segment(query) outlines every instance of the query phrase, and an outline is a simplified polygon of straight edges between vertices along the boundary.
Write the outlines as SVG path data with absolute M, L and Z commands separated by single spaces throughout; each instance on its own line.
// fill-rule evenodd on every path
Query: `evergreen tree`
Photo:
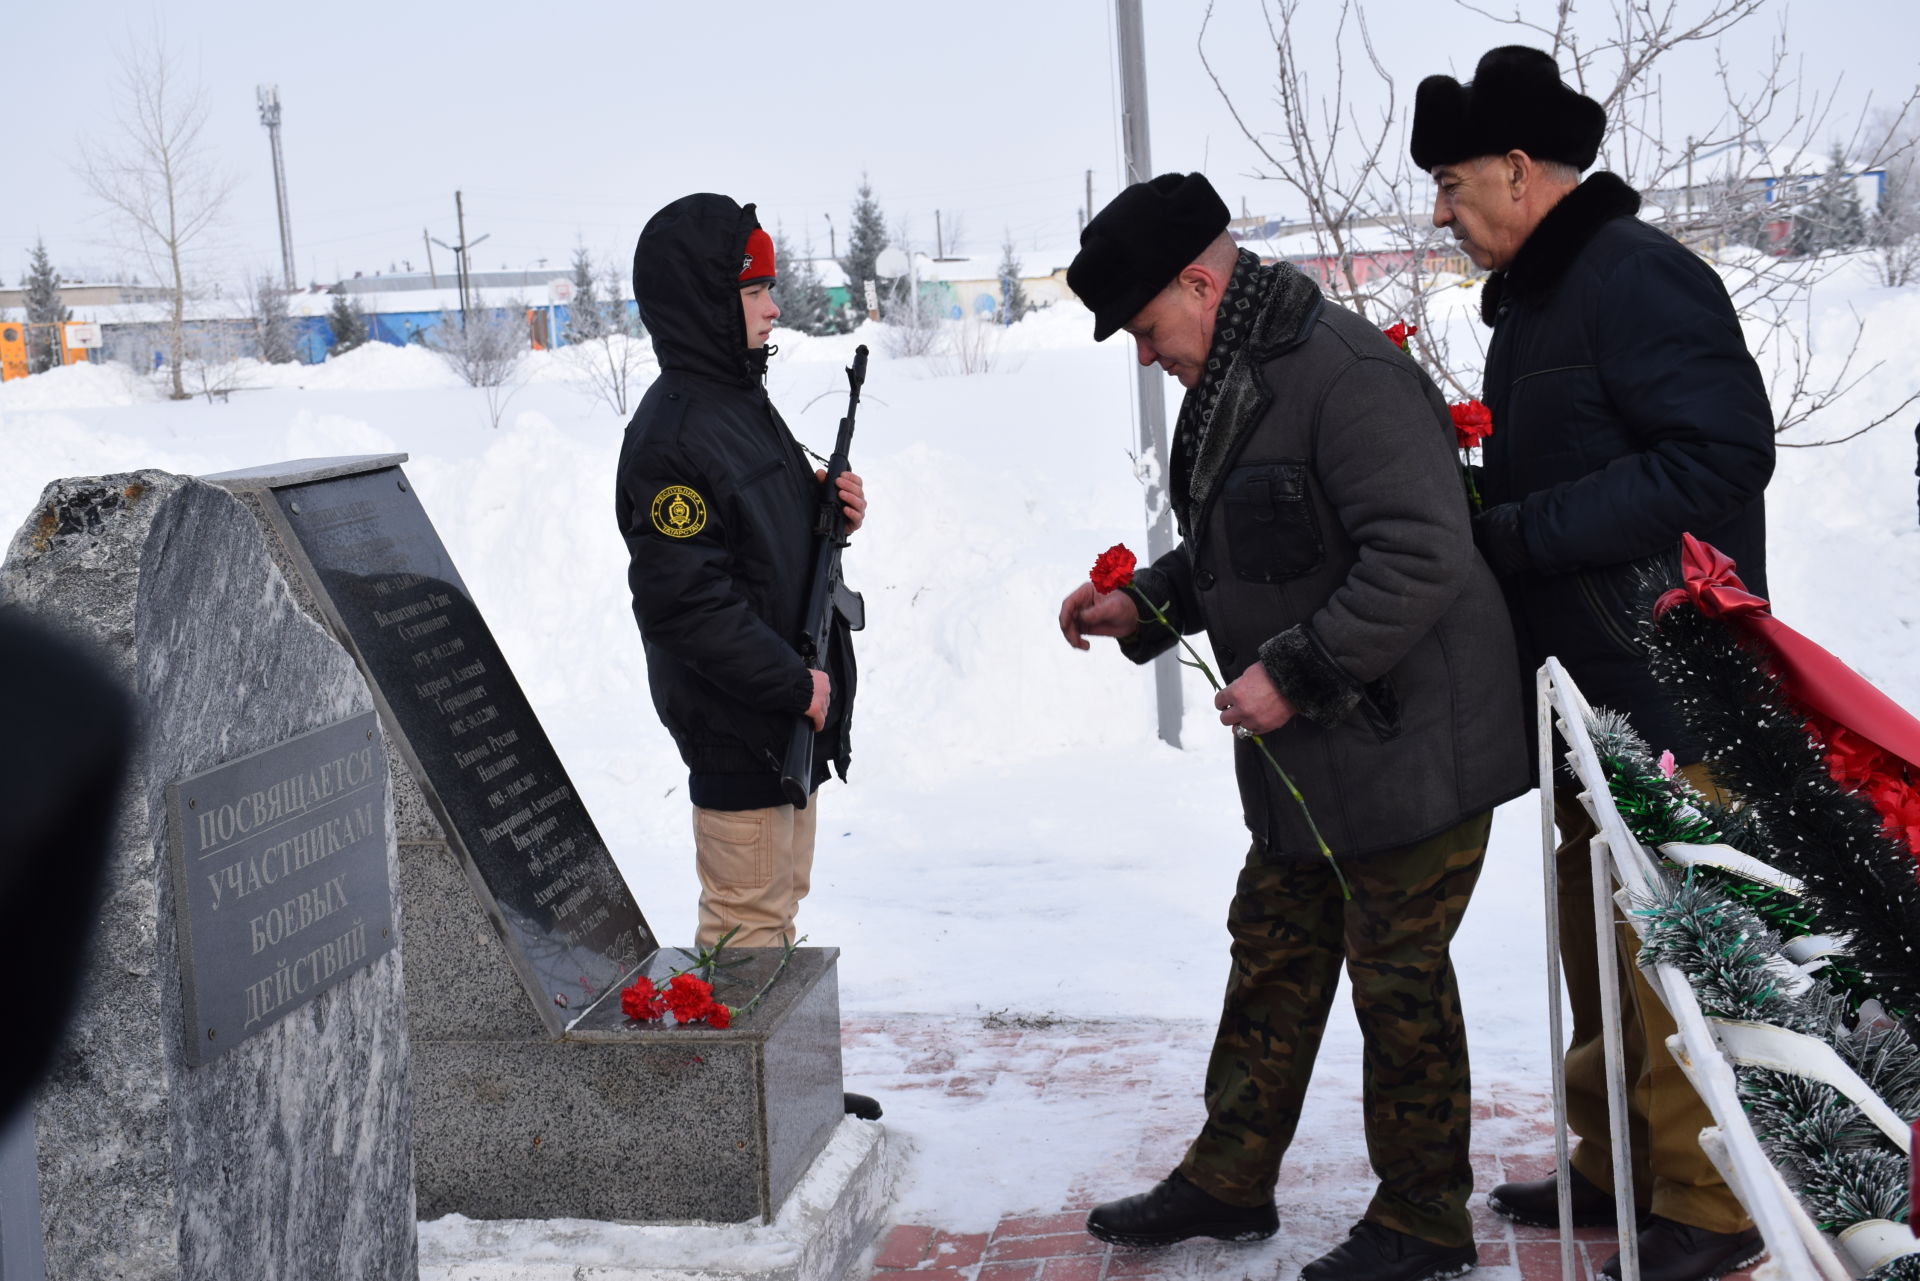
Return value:
M 857 314 L 865 310 L 864 281 L 878 280 L 877 259 L 889 242 L 885 217 L 873 195 L 868 177 L 864 174 L 851 215 L 847 254 L 839 261 L 847 278 L 850 304 Z
M 293 326 L 287 291 L 278 278 L 270 274 L 263 274 L 257 280 L 254 293 L 254 318 L 255 335 L 260 358 L 271 364 L 292 363 L 296 358 Z
M 774 239 L 776 265 L 778 273 L 775 295 L 782 312 L 779 324 L 811 335 L 819 335 L 842 332 L 844 327 L 813 261 L 811 242 L 801 251 L 795 251 L 782 232 L 776 231 Z
M 29 270 L 23 282 L 28 339 L 28 359 L 30 373 L 43 372 L 53 367 L 59 359 L 60 344 L 52 326 L 71 321 L 71 311 L 62 305 L 58 288 L 58 279 L 45 249 L 44 239 L 38 239 L 30 257 Z
M 1858 198 L 1856 182 L 1850 173 L 1842 150 L 1836 145 L 1830 160 L 1830 168 L 1814 195 L 1796 211 L 1789 251 L 1796 256 L 1810 256 L 1825 252 L 1854 248 L 1865 242 L 1867 234 L 1866 219 Z
M 1009 234 L 1003 242 L 1003 255 L 997 270 L 1002 284 L 1002 322 L 1010 325 L 1020 320 L 1033 309 L 1021 281 L 1022 265 Z
M 638 309 L 625 298 L 625 281 L 622 271 L 615 263 L 609 262 L 601 270 L 601 291 L 605 299 L 604 310 L 608 332 L 638 339 L 646 334 Z
M 1837 249 L 1857 248 L 1867 242 L 1867 219 L 1859 200 L 1857 182 L 1848 167 L 1841 149 L 1836 145 L 1831 159 L 1828 228 L 1829 247 Z
M 370 335 L 364 314 L 342 285 L 336 285 L 332 291 L 334 301 L 328 317 L 328 323 L 332 333 L 331 355 L 343 354 L 369 341 Z
M 593 340 L 608 332 L 608 315 L 598 296 L 594 267 L 588 250 L 582 244 L 575 249 L 572 263 L 574 291 L 569 307 L 569 317 L 565 330 L 565 342 L 572 344 Z

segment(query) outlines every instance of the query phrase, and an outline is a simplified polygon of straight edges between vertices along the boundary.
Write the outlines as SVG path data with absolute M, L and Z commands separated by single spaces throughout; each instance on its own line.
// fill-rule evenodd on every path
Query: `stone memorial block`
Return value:
M 562 1218 L 661 1222 L 771 1220 L 843 1119 L 835 949 L 801 949 L 759 1007 L 727 1029 L 628 1024 L 620 1012 L 618 991 L 643 972 L 663 981 L 683 954 L 659 947 L 579 796 L 395 456 L 300 461 L 210 477 L 250 505 L 304 604 L 359 658 L 393 742 L 416 1108 L 415 1151 L 421 1217 Z M 717 995 L 744 1004 L 780 957 L 776 949 L 759 955 Z
M 247 508 L 224 490 L 186 477 L 148 471 L 52 483 L 0 566 L 0 597 L 93 642 L 134 695 L 140 729 L 75 1022 L 34 1104 L 33 1169 L 46 1270 L 49 1278 L 408 1279 L 417 1274 L 409 1045 L 394 887 L 398 873 L 385 754 L 370 690 L 347 651 L 299 608 Z

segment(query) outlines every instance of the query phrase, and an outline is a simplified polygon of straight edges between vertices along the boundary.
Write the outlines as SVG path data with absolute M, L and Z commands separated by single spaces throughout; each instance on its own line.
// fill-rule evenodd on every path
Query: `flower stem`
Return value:
M 797 948 L 805 940 L 805 936 L 788 942 L 783 938 L 783 953 L 773 972 L 750 1000 L 733 1012 L 734 1018 L 742 1017 L 758 1004 L 784 971 Z
M 1259 735 L 1249 735 L 1247 739 L 1255 745 L 1268 762 L 1299 807 L 1318 849 L 1333 870 L 1345 901 L 1351 901 L 1351 890 L 1331 850 L 1321 833 L 1302 794 Z M 1184 665 L 1197 668 L 1207 679 L 1217 693 L 1224 688 L 1210 667 L 1168 618 L 1161 607 L 1155 604 L 1133 585 L 1128 584 L 1127 591 L 1151 612 L 1159 623 L 1168 628 L 1192 658 L 1178 660 Z

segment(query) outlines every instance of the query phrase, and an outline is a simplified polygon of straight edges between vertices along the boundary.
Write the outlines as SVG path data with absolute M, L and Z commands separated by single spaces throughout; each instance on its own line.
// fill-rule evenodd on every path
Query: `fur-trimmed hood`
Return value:
M 1492 327 L 1504 300 L 1536 302 L 1552 294 L 1580 251 L 1609 220 L 1636 215 L 1642 204 L 1641 195 L 1613 173 L 1603 171 L 1592 174 L 1545 215 L 1505 269 L 1492 272 L 1483 288 L 1481 311 L 1483 322 Z

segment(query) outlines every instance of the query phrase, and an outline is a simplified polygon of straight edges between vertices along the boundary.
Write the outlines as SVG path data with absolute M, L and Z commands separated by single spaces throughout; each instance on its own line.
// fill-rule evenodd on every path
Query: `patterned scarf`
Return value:
M 1279 268 L 1262 266 L 1256 254 L 1240 248 L 1234 269 L 1216 313 L 1214 334 L 1200 382 L 1186 393 L 1176 422 L 1175 437 L 1188 439 L 1196 456 L 1209 430 L 1224 379 L 1236 355 L 1253 332 L 1254 324 L 1269 293 Z

